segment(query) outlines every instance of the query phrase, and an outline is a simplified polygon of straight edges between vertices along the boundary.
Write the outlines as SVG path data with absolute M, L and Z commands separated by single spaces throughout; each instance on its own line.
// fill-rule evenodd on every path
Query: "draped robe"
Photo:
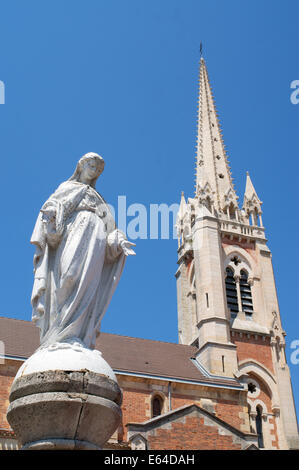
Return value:
M 66 181 L 60 185 L 56 191 L 44 204 L 38 217 L 31 239 L 36 248 L 34 259 L 34 281 L 31 301 L 33 309 L 32 320 L 40 329 L 41 347 L 47 347 L 52 344 L 57 343 L 76 341 L 82 342 L 87 348 L 93 348 L 100 328 L 100 323 L 120 278 L 124 266 L 125 256 L 119 243 L 126 238 L 124 234 L 115 228 L 115 223 L 109 208 L 99 193 L 92 187 L 76 181 Z M 55 218 L 51 221 L 43 214 L 48 210 L 55 212 Z

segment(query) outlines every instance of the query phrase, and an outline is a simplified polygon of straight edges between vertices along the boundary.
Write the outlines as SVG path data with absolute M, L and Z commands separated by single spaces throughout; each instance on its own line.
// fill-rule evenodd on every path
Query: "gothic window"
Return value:
M 237 265 L 241 263 L 240 257 L 239 259 L 236 255 L 235 255 L 232 259 L 231 257 L 231 262 L 233 262 L 235 266 L 239 266 Z
M 251 288 L 248 282 L 248 277 L 247 273 L 243 270 L 241 270 L 240 275 L 240 291 L 241 295 L 242 311 L 246 313 L 247 314 L 252 314 L 253 312 L 253 308 L 252 297 Z
M 162 414 L 163 402 L 162 398 L 158 395 L 155 395 L 152 400 L 152 417 L 154 417 L 158 416 Z
M 234 273 L 232 269 L 228 267 L 226 269 L 226 277 L 225 281 L 226 289 L 227 304 L 229 311 L 230 309 L 231 317 L 235 318 L 239 310 L 238 307 L 238 298 L 236 284 L 234 277 Z
M 248 280 L 250 269 L 242 266 L 247 266 L 246 262 L 237 254 L 232 253 L 227 261 L 225 284 L 226 290 L 227 305 L 231 315 L 231 318 L 235 318 L 239 312 L 244 312 L 247 320 L 251 320 L 254 309 L 253 310 L 253 305 L 251 287 L 251 283 L 249 279 Z
M 259 448 L 264 448 L 263 436 L 262 423 L 262 411 L 260 406 L 257 406 L 256 411 L 257 412 L 256 419 L 256 430 L 258 438 L 258 444 Z
M 254 393 L 256 390 L 256 385 L 253 383 L 248 383 L 248 391 L 252 393 Z

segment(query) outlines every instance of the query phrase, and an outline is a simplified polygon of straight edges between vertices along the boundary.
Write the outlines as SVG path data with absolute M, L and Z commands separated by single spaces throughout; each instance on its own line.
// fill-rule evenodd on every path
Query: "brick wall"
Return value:
M 123 433 L 122 437 L 125 442 L 127 439 L 126 433 L 127 433 L 125 426 L 127 422 L 136 422 L 141 423 L 151 418 L 151 393 L 150 391 L 135 389 L 127 389 L 123 388 L 123 394 L 122 415 L 123 415 L 121 428 Z
M 150 449 L 156 449 L 161 450 L 165 449 L 180 450 L 237 450 L 241 450 L 241 445 L 234 442 L 233 436 L 220 434 L 219 432 L 220 428 L 216 425 L 214 426 L 206 425 L 204 418 L 197 416 L 190 416 L 168 424 L 156 430 L 154 435 L 150 434 L 148 436 L 148 444 Z
M 236 403 L 233 403 L 227 400 L 223 400 L 219 399 L 215 407 L 216 416 L 229 424 L 240 430 L 242 430 L 241 426 L 245 424 L 243 419 L 239 416 L 243 411 L 243 407 Z
M 245 334 L 240 335 L 240 334 L 235 332 L 234 336 L 232 336 L 231 340 L 237 347 L 237 353 L 238 361 L 240 362 L 247 359 L 253 359 L 262 364 L 273 373 L 274 373 L 271 348 L 270 343 L 270 338 L 252 334 L 249 335 Z
M 222 245 L 224 249 L 228 246 L 234 246 L 242 248 L 257 262 L 257 255 L 255 247 L 255 243 L 252 241 L 247 242 L 246 239 L 239 240 L 238 237 L 234 237 L 232 240 L 226 237 L 222 237 Z
M 17 370 L 16 370 L 15 366 L 6 363 L 0 366 L 0 428 L 8 430 L 11 429 L 6 419 L 6 415 L 9 404 L 9 396 L 11 385 L 14 379 Z
M 123 403 L 122 408 L 123 416 L 122 425 L 119 430 L 118 439 L 122 436 L 123 440 L 127 439 L 126 423 L 142 423 L 152 418 L 151 411 L 151 401 L 154 391 L 146 390 L 146 381 L 144 384 L 144 390 L 131 388 L 122 387 L 123 391 Z M 225 421 L 231 425 L 242 431 L 249 431 L 249 416 L 247 416 L 247 422 L 244 418 L 244 405 L 238 401 L 240 397 L 234 396 L 231 400 L 222 398 L 221 393 L 217 392 L 217 397 L 211 397 L 214 404 L 215 416 Z M 171 400 L 172 411 L 186 405 L 198 404 L 201 407 L 201 391 L 198 387 L 198 394 L 187 395 L 183 390 L 181 392 L 177 391 L 172 393 Z M 168 399 L 165 393 L 165 404 L 163 412 L 168 412 Z M 205 389 L 204 397 L 207 397 L 207 392 Z M 211 391 L 211 395 L 216 393 Z
M 123 401 L 122 408 L 123 418 L 122 423 L 117 432 L 114 438 L 119 442 L 127 442 L 127 434 L 126 423 L 131 422 L 142 423 L 151 419 L 151 400 L 155 390 L 155 384 L 149 385 L 148 381 L 144 379 L 135 384 L 128 381 L 126 385 L 122 384 L 123 394 Z M 212 390 L 208 391 L 199 387 L 193 392 L 178 389 L 172 393 L 172 409 L 174 410 L 186 405 L 195 404 L 200 404 L 201 393 L 206 399 L 209 392 L 215 406 L 215 415 L 238 429 L 242 430 L 242 425 L 245 421 L 240 418 L 240 413 L 243 409 L 242 405 L 238 400 L 237 396 L 232 397 L 232 400 L 222 398 L 221 394 Z M 9 403 L 9 393 L 11 385 L 20 363 L 15 364 L 11 361 L 7 361 L 5 365 L 0 366 L 0 428 L 9 430 L 10 428 L 6 418 L 6 414 Z M 180 428 L 174 427 L 173 432 L 178 431 L 178 439 L 182 438 L 182 443 L 180 449 L 184 449 L 185 438 L 182 437 L 186 430 L 186 436 L 193 435 L 195 430 L 187 427 L 185 431 Z M 218 435 L 216 431 L 207 426 L 208 436 L 201 436 L 202 441 L 198 444 L 204 446 L 205 439 L 210 440 L 212 435 L 214 436 L 211 442 L 214 442 Z M 167 394 L 164 392 L 165 400 L 165 404 L 163 412 L 168 412 L 168 401 Z M 221 441 L 221 445 L 230 445 L 227 439 L 225 435 Z M 191 418 L 188 418 L 186 423 L 188 424 Z
M 184 393 L 178 394 L 180 393 L 173 393 L 172 396 L 171 401 L 172 409 L 176 409 L 186 405 L 189 405 L 195 403 L 199 404 L 200 400 L 200 398 L 197 394 L 197 396 L 190 396 L 192 397 L 182 394 Z
M 258 335 L 254 335 L 240 334 L 235 332 L 234 336 L 232 336 L 232 342 L 236 344 L 237 348 L 237 356 L 239 362 L 248 359 L 252 359 L 264 365 L 268 370 L 274 374 L 274 369 L 272 357 L 272 353 L 270 343 L 270 338 Z M 250 374 L 259 384 L 260 388 L 260 393 L 257 398 L 262 401 L 265 405 L 268 413 L 272 414 L 272 405 L 271 394 L 264 382 L 254 375 Z M 272 427 L 271 432 L 273 436 L 272 446 L 279 449 L 278 440 L 278 436 L 276 423 L 274 417 L 268 417 L 269 423 Z M 226 404 L 224 411 L 225 413 L 229 408 Z M 223 416 L 223 419 L 228 421 L 229 417 Z

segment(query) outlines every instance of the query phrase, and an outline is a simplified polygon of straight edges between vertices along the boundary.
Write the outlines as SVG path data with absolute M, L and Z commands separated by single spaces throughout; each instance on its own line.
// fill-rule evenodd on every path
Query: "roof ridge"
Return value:
M 32 323 L 34 325 L 32 321 L 30 320 L 26 320 L 18 318 L 11 317 L 7 317 L 2 315 L 0 315 L 0 320 L 1 318 L 9 320 L 22 321 L 28 323 Z
M 194 346 L 182 344 L 174 342 L 160 340 L 154 339 L 144 338 L 132 336 L 124 335 L 102 331 L 101 330 L 99 337 L 102 334 L 121 337 L 122 338 L 126 338 L 134 340 L 138 340 L 154 342 L 166 344 L 171 344 L 177 346 L 192 348 L 194 348 Z M 31 320 L 27 320 L 10 317 L 7 317 L 0 315 L 0 319 L 11 320 L 23 322 L 31 325 L 37 328 Z
M 123 338 L 127 338 L 137 340 L 147 341 L 156 342 L 167 344 L 171 344 L 177 346 L 181 346 L 190 348 L 191 347 L 197 349 L 194 347 L 195 346 L 178 343 L 167 341 L 158 340 L 154 339 L 143 338 L 139 337 L 124 335 L 114 333 L 104 332 L 106 331 L 101 331 L 99 335 L 99 338 L 102 333 L 105 334 L 113 336 L 118 336 Z

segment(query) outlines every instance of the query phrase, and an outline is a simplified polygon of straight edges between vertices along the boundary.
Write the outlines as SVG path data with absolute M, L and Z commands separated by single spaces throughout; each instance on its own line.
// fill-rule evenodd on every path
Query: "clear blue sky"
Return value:
M 287 332 L 287 356 L 289 360 L 291 341 L 299 338 L 298 297 L 298 140 L 299 107 L 290 103 L 290 82 L 299 78 L 298 61 L 298 25 L 299 1 L 146 0 L 22 1 L 9 0 L 1 3 L 0 22 L 0 78 L 6 85 L 6 104 L 0 106 L 0 151 L 2 166 L 1 189 L 1 315 L 31 320 L 32 259 L 34 250 L 29 241 L 39 208 L 60 182 L 70 176 L 79 157 L 90 150 L 103 154 L 107 166 L 96 187 L 110 203 L 115 204 L 119 195 L 126 195 L 128 204 L 138 202 L 143 204 L 179 202 L 181 189 L 188 196 L 193 196 L 195 152 L 198 65 L 200 40 L 204 45 L 204 52 L 214 92 L 237 190 L 242 202 L 245 183 L 245 171 L 249 171 L 263 205 L 263 219 L 272 252 L 283 325 Z M 125 335 L 177 342 L 177 316 L 175 279 L 177 242 L 173 240 L 137 240 L 136 257 L 128 260 L 125 271 L 103 323 L 103 331 Z M 299 405 L 299 365 L 290 365 L 296 399 Z

